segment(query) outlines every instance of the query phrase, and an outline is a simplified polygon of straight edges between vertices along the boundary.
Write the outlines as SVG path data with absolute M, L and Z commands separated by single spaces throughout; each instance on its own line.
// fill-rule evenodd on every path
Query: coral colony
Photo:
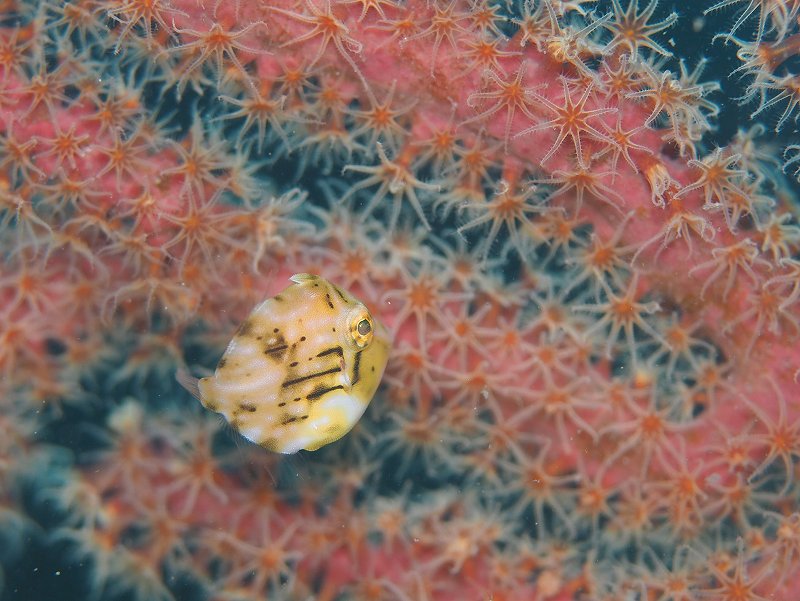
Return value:
M 670 37 L 701 23 L 652 1 L 356 0 L 4 0 L 0 33 L 0 382 L 0 556 L 7 599 L 399 600 L 790 600 L 800 584 L 800 234 L 791 187 L 800 170 L 800 145 L 779 142 L 796 130 L 800 110 L 798 0 L 709 0 L 705 17 L 721 24 L 705 52 L 727 52 L 736 71 L 722 89 Z M 353 292 L 394 335 L 384 381 L 363 418 L 349 434 L 320 450 L 284 457 L 245 440 L 174 382 L 179 367 L 208 376 L 239 325 L 257 303 L 283 289 L 293 273 L 316 273 Z M 712 141 L 723 102 L 749 116 L 730 141 Z

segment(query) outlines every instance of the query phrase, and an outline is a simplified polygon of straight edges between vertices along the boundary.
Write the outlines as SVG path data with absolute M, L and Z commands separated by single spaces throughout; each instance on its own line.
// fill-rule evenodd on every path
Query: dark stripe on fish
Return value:
M 343 357 L 343 350 L 341 346 L 336 346 L 325 350 L 317 354 L 316 357 L 322 357 L 333 354 L 337 354 L 341 357 Z
M 353 374 L 351 378 L 351 385 L 353 386 L 359 381 L 360 377 L 360 361 L 361 355 L 363 351 L 359 351 L 355 353 L 354 357 Z
M 309 416 L 307 415 L 303 415 L 299 417 L 293 416 L 284 418 L 280 423 L 283 426 L 293 423 L 300 420 L 305 420 L 309 418 Z
M 252 320 L 248 318 L 241 324 L 235 336 L 241 337 L 245 337 L 251 335 L 254 329 Z
M 341 371 L 341 367 L 338 366 L 333 368 L 319 372 L 314 373 L 304 376 L 283 382 L 282 388 L 287 388 L 293 385 L 319 377 L 339 372 Z
M 284 344 L 279 346 L 269 347 L 264 350 L 264 354 L 280 353 L 288 349 L 288 344 Z
M 310 393 L 306 398 L 307 400 L 312 401 L 318 399 L 324 395 L 335 390 L 344 389 L 343 385 L 337 385 L 330 387 L 317 389 Z
M 349 302 L 342 291 L 339 287 L 333 284 L 331 284 L 331 285 L 334 290 L 338 295 L 345 303 Z

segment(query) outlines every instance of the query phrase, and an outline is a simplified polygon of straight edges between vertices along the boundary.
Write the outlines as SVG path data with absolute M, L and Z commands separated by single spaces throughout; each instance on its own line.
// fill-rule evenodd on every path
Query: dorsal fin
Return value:
M 318 275 L 306 273 L 299 273 L 294 275 L 289 278 L 294 283 L 298 284 L 319 279 Z

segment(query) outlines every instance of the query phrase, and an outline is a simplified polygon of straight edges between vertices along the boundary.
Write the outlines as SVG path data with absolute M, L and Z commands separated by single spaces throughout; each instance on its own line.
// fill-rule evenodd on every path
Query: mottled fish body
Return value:
M 177 374 L 178 381 L 211 410 L 222 414 L 232 426 L 246 438 L 270 450 L 282 453 L 294 453 L 301 449 L 315 450 L 344 436 L 359 420 L 378 388 L 390 351 L 390 338 L 384 326 L 373 318 L 365 306 L 346 291 L 317 275 L 298 274 L 289 279 L 294 283 L 280 293 L 258 305 L 241 325 L 218 364 L 214 375 L 198 380 L 181 371 Z

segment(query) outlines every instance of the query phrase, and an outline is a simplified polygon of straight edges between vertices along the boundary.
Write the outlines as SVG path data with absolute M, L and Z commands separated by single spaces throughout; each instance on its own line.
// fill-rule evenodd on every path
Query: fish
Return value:
M 176 372 L 176 380 L 208 409 L 222 414 L 229 424 L 245 438 L 271 451 L 286 454 L 295 453 L 302 449 L 312 451 L 340 439 L 352 429 L 362 416 L 377 391 L 390 354 L 392 342 L 390 333 L 370 312 L 365 305 L 343 289 L 318 275 L 299 273 L 290 278 L 292 284 L 278 294 L 261 302 L 241 324 L 218 363 L 213 376 L 196 379 L 183 367 Z

